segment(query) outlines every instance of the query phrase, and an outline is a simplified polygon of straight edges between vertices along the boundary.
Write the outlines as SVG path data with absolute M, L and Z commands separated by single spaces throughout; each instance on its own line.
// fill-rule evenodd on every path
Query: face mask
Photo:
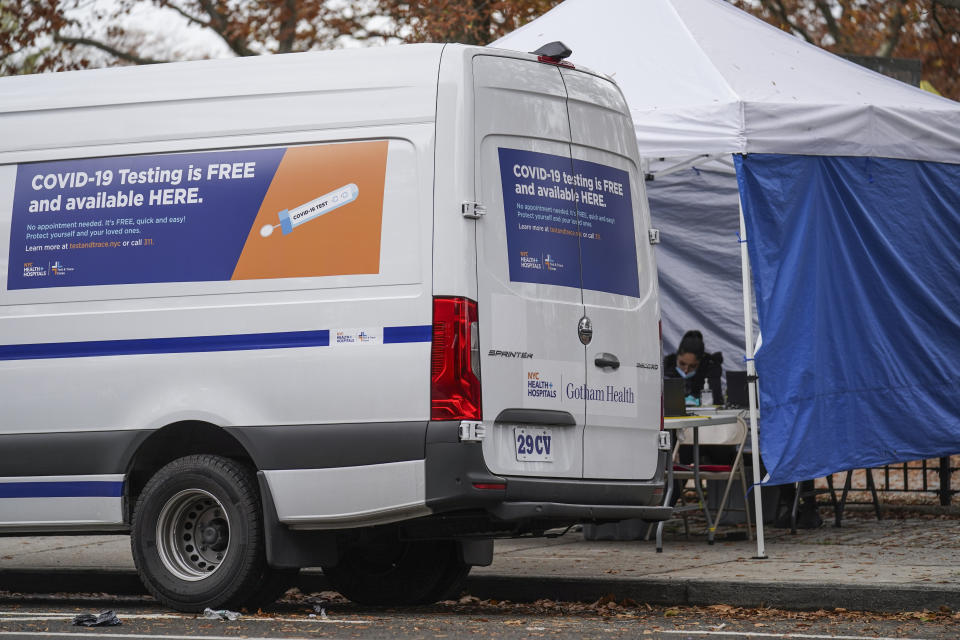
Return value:
M 675 367 L 676 371 L 680 376 L 682 378 L 686 380 L 692 378 L 696 373 L 696 369 L 688 373 L 683 371 L 679 366 Z

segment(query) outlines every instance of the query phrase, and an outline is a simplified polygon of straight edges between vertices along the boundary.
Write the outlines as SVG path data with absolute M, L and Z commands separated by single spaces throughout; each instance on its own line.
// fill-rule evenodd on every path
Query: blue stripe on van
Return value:
M 432 342 L 432 325 L 418 325 L 411 326 L 384 327 L 383 341 L 385 344 L 396 343 Z
M 138 339 L 26 344 L 12 345 L 0 345 L 0 360 L 16 360 L 150 354 L 247 350 L 329 346 L 329 330 L 287 332 Z
M 0 483 L 0 498 L 35 498 L 58 497 L 122 497 L 123 481 L 59 481 L 57 482 L 22 482 Z

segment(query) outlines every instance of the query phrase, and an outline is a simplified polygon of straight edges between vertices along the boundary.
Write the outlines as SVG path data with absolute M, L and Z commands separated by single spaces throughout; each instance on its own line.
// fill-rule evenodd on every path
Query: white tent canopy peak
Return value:
M 550 41 L 561 40 L 574 51 L 570 61 L 613 77 L 623 90 L 633 116 L 641 154 L 648 157 L 671 157 L 710 153 L 773 153 L 888 157 L 960 163 L 960 105 L 860 67 L 767 24 L 721 0 L 566 0 L 548 13 L 495 42 L 490 46 L 530 52 Z

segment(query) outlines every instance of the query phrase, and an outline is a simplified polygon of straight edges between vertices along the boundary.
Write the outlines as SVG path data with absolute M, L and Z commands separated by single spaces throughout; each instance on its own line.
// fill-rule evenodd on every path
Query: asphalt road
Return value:
M 759 610 L 728 607 L 651 607 L 631 602 L 565 603 L 546 601 L 530 604 L 513 604 L 467 598 L 434 606 L 399 610 L 362 607 L 336 599 L 330 601 L 318 596 L 289 598 L 266 611 L 242 614 L 237 621 L 209 620 L 164 609 L 144 598 L 120 600 L 107 595 L 62 594 L 42 597 L 0 596 L 0 637 L 42 638 L 109 638 L 178 639 L 261 638 L 266 639 L 323 638 L 631 638 L 728 640 L 735 637 L 756 640 L 796 638 L 806 640 L 955 639 L 960 625 L 956 614 L 945 612 L 918 614 L 866 614 L 846 612 L 792 612 L 769 609 Z M 114 627 L 84 628 L 72 625 L 72 618 L 79 613 L 95 613 L 112 608 L 123 624 Z

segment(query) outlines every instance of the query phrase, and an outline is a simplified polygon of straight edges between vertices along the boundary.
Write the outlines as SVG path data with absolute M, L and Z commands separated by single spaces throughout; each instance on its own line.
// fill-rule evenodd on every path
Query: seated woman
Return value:
M 686 395 L 699 401 L 703 389 L 706 383 L 713 395 L 713 404 L 724 404 L 721 383 L 723 357 L 720 352 L 706 353 L 702 333 L 696 330 L 686 331 L 681 340 L 677 351 L 664 357 L 663 366 L 663 374 L 665 378 L 683 378 L 686 382 Z
M 691 399 L 700 400 L 705 383 L 712 393 L 714 404 L 723 405 L 724 401 L 721 384 L 723 358 L 720 352 L 706 353 L 702 333 L 697 330 L 686 331 L 676 351 L 664 357 L 663 366 L 663 378 L 681 378 L 685 380 L 685 390 L 689 405 Z M 701 463 L 722 464 L 732 464 L 736 453 L 736 447 L 729 445 L 701 445 L 700 450 Z M 684 464 L 691 464 L 693 455 L 691 446 L 681 446 L 679 452 L 679 461 Z M 686 482 L 677 479 L 672 503 L 677 501 Z

